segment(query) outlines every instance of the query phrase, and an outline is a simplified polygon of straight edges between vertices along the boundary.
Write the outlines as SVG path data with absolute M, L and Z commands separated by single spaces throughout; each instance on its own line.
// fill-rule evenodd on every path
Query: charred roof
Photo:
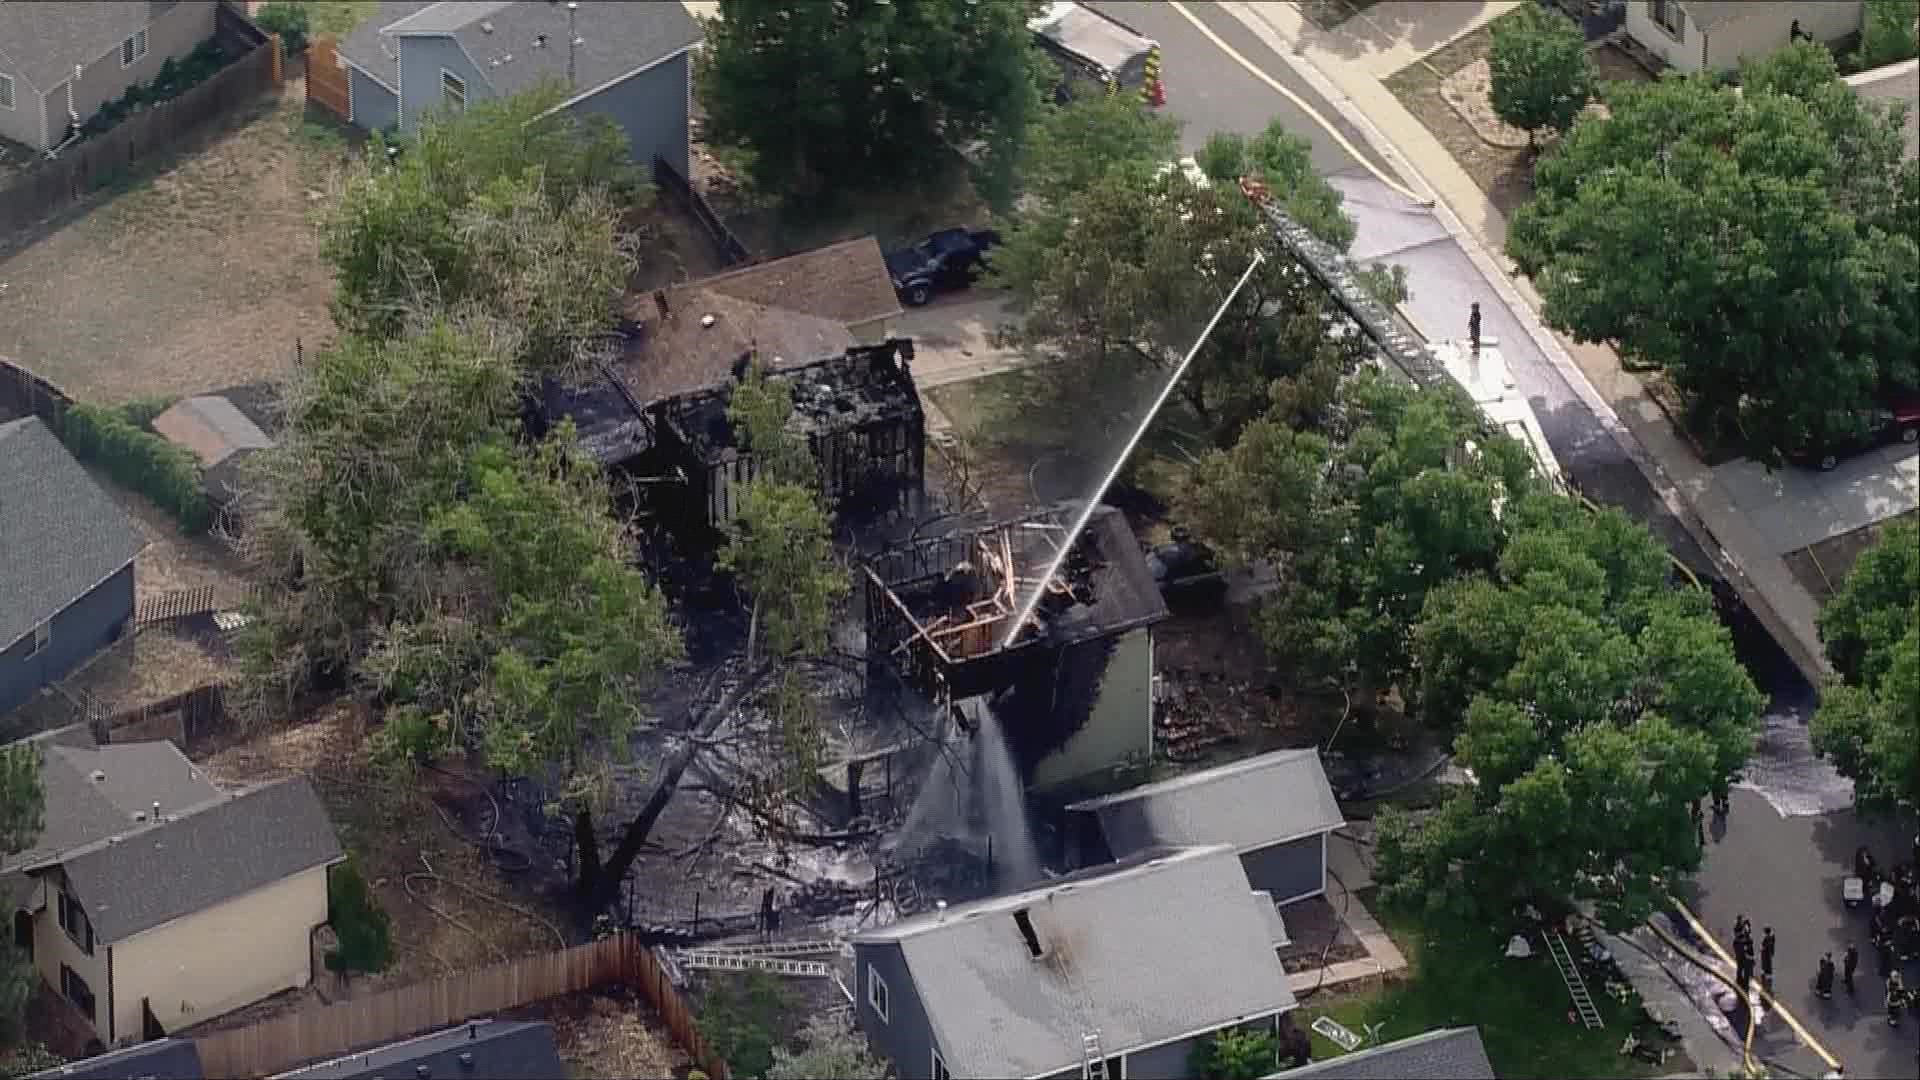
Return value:
M 853 431 L 890 420 L 908 424 L 923 423 L 922 408 L 911 376 L 912 344 L 908 339 L 893 339 L 879 345 L 849 347 L 839 355 L 768 373 L 767 380 L 788 386 L 793 408 L 789 428 L 804 437 Z M 739 451 L 726 411 L 732 384 L 677 398 L 658 407 L 661 415 L 702 462 L 724 461 Z

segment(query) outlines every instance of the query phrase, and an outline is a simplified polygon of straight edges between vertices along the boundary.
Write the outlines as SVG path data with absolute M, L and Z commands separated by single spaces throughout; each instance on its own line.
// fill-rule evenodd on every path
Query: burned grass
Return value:
M 644 1000 L 620 987 L 607 990 L 561 997 L 516 1012 L 516 1016 L 544 1018 L 553 1024 L 560 1057 L 578 1080 L 621 1080 L 686 1076 L 693 1063 L 674 1043 L 663 1024 Z

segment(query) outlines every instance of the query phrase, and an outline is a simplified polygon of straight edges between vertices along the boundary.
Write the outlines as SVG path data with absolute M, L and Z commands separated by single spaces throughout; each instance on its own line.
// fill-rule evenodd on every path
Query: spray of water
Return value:
M 1224 299 L 1171 375 L 1131 436 L 1121 449 L 1108 471 L 1085 502 L 1043 574 L 1034 584 L 1011 624 L 1000 647 L 1007 648 L 1013 644 L 1038 605 L 1048 584 L 1060 571 L 1080 533 L 1084 530 L 1101 501 L 1221 318 L 1264 258 L 1263 254 L 1256 253 L 1246 270 Z
M 981 703 L 975 735 L 975 775 L 988 832 L 992 840 L 996 884 L 1003 890 L 1017 889 L 1039 881 L 1041 874 L 1020 775 L 994 710 Z

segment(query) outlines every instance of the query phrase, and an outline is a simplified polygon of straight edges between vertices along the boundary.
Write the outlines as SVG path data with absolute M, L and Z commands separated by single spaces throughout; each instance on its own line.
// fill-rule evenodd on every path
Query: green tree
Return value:
M 321 254 L 335 270 L 334 317 L 344 330 L 376 337 L 395 337 L 415 318 L 472 307 L 522 330 L 521 361 L 532 369 L 577 373 L 603 348 L 621 293 L 636 262 L 634 241 L 619 234 L 619 213 L 646 192 L 629 160 L 626 140 L 604 117 L 585 122 L 566 109 L 542 115 L 560 100 L 563 90 L 545 85 L 516 97 L 478 102 L 462 114 L 431 118 L 404 144 L 396 161 L 389 162 L 377 146 L 347 178 L 321 229 Z
M 35 846 L 43 829 L 44 799 L 40 781 L 40 751 L 35 747 L 23 743 L 0 749 L 0 850 L 1 862 Z M 0 945 L 0 1048 L 11 1055 L 22 1052 L 27 1006 L 40 980 L 29 956 L 21 952 L 10 938 Z
M 1147 176 L 1179 155 L 1180 121 L 1145 108 L 1136 95 L 1096 95 L 1074 98 L 1065 104 L 1044 107 L 1026 142 L 1021 173 L 1024 195 L 1046 207 L 1059 207 L 1117 167 L 1129 167 L 1137 174 Z
M 1277 1049 L 1275 1037 L 1265 1030 L 1222 1030 L 1201 1042 L 1192 1052 L 1189 1067 L 1195 1075 L 1211 1080 L 1255 1080 L 1273 1074 L 1277 1064 Z
M 1579 124 L 1536 172 L 1536 198 L 1513 215 L 1507 251 L 1541 289 L 1546 320 L 1582 341 L 1613 341 L 1624 356 L 1664 368 L 1704 422 L 1724 435 L 1743 431 L 1754 452 L 1770 458 L 1859 430 L 1863 410 L 1879 385 L 1917 383 L 1914 358 L 1920 351 L 1920 233 L 1920 165 L 1902 161 L 1898 120 L 1841 84 L 1824 49 L 1803 43 L 1747 67 L 1741 93 L 1698 78 L 1615 86 L 1609 95 L 1610 118 Z
M 1829 600 L 1819 615 L 1819 628 L 1829 660 L 1843 681 L 1851 685 L 1872 687 L 1879 684 L 1897 657 L 1897 646 L 1915 619 L 1916 598 L 1920 598 L 1920 523 L 1911 519 L 1890 523 L 1873 546 L 1861 554 L 1847 574 L 1838 593 Z
M 1821 613 L 1821 630 L 1828 655 L 1840 679 L 1826 687 L 1810 729 L 1815 749 L 1855 782 L 1855 802 L 1864 809 L 1882 811 L 1920 806 L 1920 525 L 1908 520 L 1888 527 L 1874 546 L 1858 558 L 1840 590 Z
M 775 1046 L 772 1051 L 773 1065 L 765 1073 L 766 1080 L 881 1080 L 888 1075 L 888 1064 L 872 1055 L 864 1037 L 846 1022 L 826 1017 L 814 1017 L 808 1021 L 799 1034 L 800 1050 L 796 1052 L 782 1046 Z
M 1355 376 L 1328 413 L 1327 434 L 1295 430 L 1291 418 L 1268 416 L 1249 424 L 1231 450 L 1213 452 L 1196 466 L 1175 507 L 1194 533 L 1234 562 L 1264 562 L 1278 571 L 1278 587 L 1261 602 L 1255 621 L 1274 663 L 1308 683 L 1331 683 L 1348 691 L 1363 714 L 1373 712 L 1380 693 L 1396 685 L 1412 691 L 1412 628 L 1429 592 L 1459 574 L 1493 567 L 1506 530 L 1497 507 L 1532 491 L 1536 483 L 1527 451 L 1514 441 L 1488 433 L 1475 407 L 1459 395 L 1417 391 L 1368 370 Z
M 713 141 L 747 150 L 747 171 L 758 187 L 802 203 L 828 192 L 866 192 L 934 179 L 953 167 L 953 151 L 978 149 L 983 186 L 995 195 L 1007 194 L 1024 135 L 1039 107 L 1043 65 L 1026 26 L 1030 5 L 1024 0 L 913 0 L 798 5 L 770 0 L 721 0 L 717 19 L 710 21 L 698 79 Z
M 1875 68 L 1915 57 L 1920 51 L 1920 4 L 1913 0 L 1866 0 L 1859 52 L 1859 62 L 1862 68 Z
M 1547 128 L 1565 134 L 1595 94 L 1595 77 L 1586 56 L 1584 35 L 1571 20 L 1529 3 L 1493 24 L 1489 63 L 1491 79 L 1490 99 L 1494 112 L 1504 122 L 1527 131 L 1530 148 L 1538 129 Z
M 1423 707 L 1432 723 L 1460 726 L 1453 751 L 1475 778 L 1423 822 L 1392 813 L 1381 819 L 1380 878 L 1389 901 L 1498 921 L 1518 903 L 1591 900 L 1611 926 L 1635 923 L 1660 903 L 1666 884 L 1698 867 L 1701 851 L 1688 807 L 1729 783 L 1748 755 L 1765 700 L 1736 659 L 1730 639 L 1702 593 L 1667 589 L 1665 553 L 1646 529 L 1613 510 L 1593 513 L 1558 495 L 1540 493 L 1511 504 L 1501 515 L 1513 530 L 1493 571 L 1456 579 L 1430 592 L 1413 636 Z
M 1286 130 L 1281 120 L 1272 121 L 1260 134 L 1250 137 L 1224 132 L 1211 135 L 1196 159 L 1202 170 L 1215 185 L 1233 190 L 1242 176 L 1263 180 L 1276 203 L 1290 216 L 1322 240 L 1343 253 L 1353 244 L 1357 226 L 1342 208 L 1344 196 L 1313 168 L 1311 142 Z

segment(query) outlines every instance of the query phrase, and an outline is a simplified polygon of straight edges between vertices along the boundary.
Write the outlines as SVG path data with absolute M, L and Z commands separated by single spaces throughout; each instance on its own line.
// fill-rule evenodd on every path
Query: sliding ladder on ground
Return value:
M 1569 992 L 1580 1020 L 1589 1029 L 1604 1028 L 1604 1021 L 1593 1001 L 1565 940 L 1557 930 L 1547 929 L 1543 933 L 1549 953 Z
M 840 942 L 828 939 L 779 942 L 705 945 L 694 951 L 705 953 L 739 956 L 760 956 L 789 957 L 832 954 L 840 950 Z
M 831 966 L 823 962 L 785 959 L 780 957 L 741 955 L 702 950 L 680 952 L 677 958 L 680 964 L 688 969 L 730 971 L 762 971 L 774 974 L 791 976 L 829 978 L 832 974 Z

